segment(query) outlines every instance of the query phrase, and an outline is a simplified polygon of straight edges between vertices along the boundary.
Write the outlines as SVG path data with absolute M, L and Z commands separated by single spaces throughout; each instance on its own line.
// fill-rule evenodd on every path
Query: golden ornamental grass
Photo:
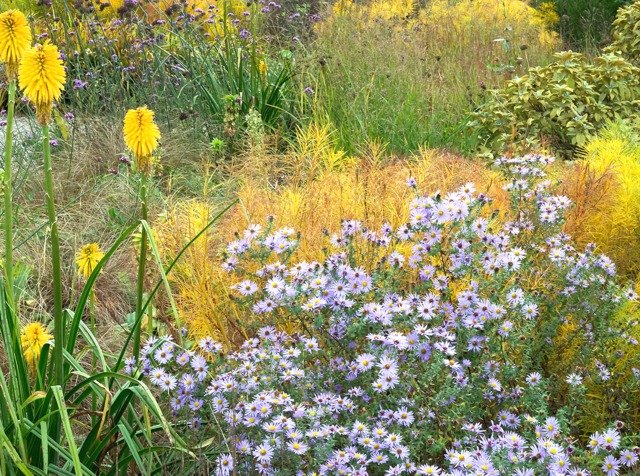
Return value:
M 29 26 L 23 13 L 18 10 L 13 9 L 0 14 L 0 59 L 6 63 L 6 68 L 8 80 L 12 81 L 16 79 L 19 65 L 25 51 L 31 44 L 32 38 Z
M 137 170 L 146 175 L 150 174 L 153 163 L 152 156 L 157 147 L 160 136 L 160 131 L 154 121 L 154 112 L 145 106 L 135 109 L 129 110 L 125 116 L 123 129 L 125 142 L 127 146 L 133 154 Z
M 25 95 L 35 107 L 38 121 L 41 125 L 47 125 L 50 120 L 54 100 L 59 100 L 66 80 L 66 73 L 57 47 L 46 40 L 43 44 L 38 44 L 26 51 L 20 64 L 18 72 L 19 84 Z

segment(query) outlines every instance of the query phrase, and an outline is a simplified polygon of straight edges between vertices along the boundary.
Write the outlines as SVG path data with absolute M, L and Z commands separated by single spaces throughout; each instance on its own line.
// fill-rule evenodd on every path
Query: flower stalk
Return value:
M 5 268 L 6 292 L 7 298 L 11 306 L 15 307 L 13 276 L 13 212 L 12 189 L 12 176 L 11 172 L 12 164 L 12 142 L 16 89 L 16 79 L 9 82 L 7 112 L 7 120 L 5 141 L 4 168 L 4 200 L 5 210 L 4 221 L 5 243 Z
M 141 233 L 140 250 L 137 284 L 136 303 L 136 322 L 140 321 L 137 325 L 134 335 L 133 355 L 137 358 L 139 357 L 140 347 L 141 320 L 143 301 L 147 243 L 147 235 L 146 230 L 143 226 Z M 141 219 L 146 221 L 148 217 L 147 194 L 147 176 L 143 173 L 141 177 L 140 195 L 141 201 Z M 152 325 L 150 321 L 148 328 Z
M 54 192 L 49 126 L 47 123 L 42 126 L 43 136 L 46 204 L 51 237 L 51 245 L 53 272 L 54 323 L 54 337 L 55 341 L 54 352 L 55 384 L 63 386 L 64 380 L 63 364 L 64 360 L 63 352 L 64 346 L 65 325 L 62 310 L 62 282 L 59 237 L 53 192 Z
M 154 112 L 145 106 L 129 110 L 125 116 L 123 128 L 124 137 L 127 147 L 131 150 L 135 164 L 135 168 L 141 177 L 140 187 L 141 211 L 141 219 L 146 221 L 148 217 L 147 188 L 148 177 L 152 170 L 154 161 L 153 155 L 158 146 L 160 131 L 154 121 Z M 138 271 L 135 321 L 133 355 L 137 360 L 140 350 L 140 338 L 143 308 L 144 283 L 147 245 L 147 234 L 144 226 L 141 231 L 140 252 Z M 152 331 L 152 322 L 149 320 L 148 329 Z

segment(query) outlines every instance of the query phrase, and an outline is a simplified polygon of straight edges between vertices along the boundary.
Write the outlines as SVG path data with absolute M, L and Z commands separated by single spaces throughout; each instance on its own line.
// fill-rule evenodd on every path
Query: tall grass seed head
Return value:
M 25 95 L 35 106 L 38 121 L 42 126 L 49 123 L 54 100 L 59 100 L 66 80 L 66 72 L 58 48 L 47 40 L 42 44 L 38 44 L 26 51 L 20 64 L 18 72 L 19 84 Z
M 87 280 L 93 271 L 104 256 L 104 254 L 97 243 L 92 243 L 84 246 L 76 253 L 76 263 L 79 269 L 78 271 L 80 275 L 84 276 Z
M 47 333 L 45 328 L 40 322 L 34 322 L 25 326 L 22 330 L 21 334 L 22 352 L 29 367 L 34 370 L 40 358 L 41 350 L 46 343 L 54 337 Z
M 160 137 L 160 131 L 154 121 L 154 112 L 145 106 L 139 108 L 129 110 L 125 116 L 123 129 L 125 142 L 128 148 L 132 151 L 136 164 L 137 170 L 144 174 L 149 174 L 152 167 L 152 155 L 157 148 Z
M 32 39 L 29 26 L 23 13 L 18 10 L 13 9 L 5 12 L 0 15 L 0 59 L 6 63 L 7 74 L 9 81 L 15 80 L 17 77 L 19 65 L 25 51 L 30 47 Z

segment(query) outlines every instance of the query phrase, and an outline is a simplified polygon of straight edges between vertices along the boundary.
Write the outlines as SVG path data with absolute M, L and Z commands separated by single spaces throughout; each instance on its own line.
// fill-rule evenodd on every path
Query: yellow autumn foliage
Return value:
M 227 185 L 231 195 L 240 199 L 241 203 L 225 214 L 218 225 L 204 233 L 181 258 L 169 277 L 173 288 L 177 308 L 192 337 L 196 338 L 211 335 L 230 346 L 244 340 L 244 330 L 255 324 L 261 317 L 240 309 L 231 298 L 229 289 L 238 279 L 221 270 L 222 251 L 228 242 L 237 239 L 235 235 L 253 223 L 265 224 L 269 215 L 274 217 L 274 228 L 289 226 L 301 234 L 300 245 L 293 260 L 323 261 L 329 241 L 325 232 L 338 230 L 343 219 L 362 219 L 367 227 L 376 228 L 388 221 L 395 228 L 408 220 L 408 204 L 415 195 L 415 190 L 405 184 L 409 177 L 416 178 L 420 190 L 426 192 L 451 191 L 473 181 L 479 190 L 496 197 L 495 206 L 499 208 L 507 196 L 500 186 L 499 175 L 487 169 L 480 163 L 441 151 L 423 150 L 414 157 L 398 160 L 383 158 L 384 144 L 373 143 L 357 157 L 349 157 L 334 146 L 331 132 L 327 128 L 313 126 L 299 132 L 298 150 L 286 156 L 241 157 L 234 169 L 232 183 Z M 154 236 L 164 260 L 170 263 L 183 246 L 191 240 L 215 215 L 219 209 L 207 203 L 206 199 L 180 202 L 154 224 Z M 282 180 L 283 170 L 288 177 Z
M 210 228 L 196 240 L 179 260 L 168 277 L 173 290 L 176 307 L 181 319 L 193 338 L 212 336 L 229 347 L 235 342 L 239 342 L 247 337 L 242 328 L 249 323 L 238 316 L 236 307 L 229 298 L 229 286 L 233 284 L 230 277 L 221 268 L 217 253 L 222 245 L 219 236 Z M 155 222 L 153 230 L 160 254 L 165 262 L 169 263 L 175 260 L 178 254 L 218 213 L 213 206 L 204 201 L 190 200 L 174 205 Z
M 529 48 L 532 44 L 546 48 L 554 48 L 559 45 L 558 35 L 550 29 L 549 23 L 553 20 L 548 11 L 548 5 L 545 13 L 537 10 L 530 6 L 527 2 L 519 0 L 462 0 L 452 5 L 448 0 L 433 0 L 421 13 L 420 18 L 424 23 L 436 25 L 443 24 L 452 25 L 463 42 L 469 31 L 476 31 L 484 28 L 492 32 L 511 32 L 521 43 L 517 47 L 528 43 Z
M 568 191 L 576 206 L 569 216 L 567 228 L 582 244 L 592 242 L 598 245 L 599 250 L 610 256 L 616 263 L 620 272 L 635 278 L 640 271 L 640 136 L 635 126 L 615 122 L 589 142 L 585 149 L 584 158 L 565 173 Z
M 462 0 L 454 3 L 449 0 L 433 0 L 422 6 L 418 0 L 375 0 L 363 3 L 350 0 L 340 0 L 334 3 L 329 19 L 317 26 L 321 31 L 333 25 L 333 20 L 340 17 L 348 17 L 362 28 L 375 27 L 379 22 L 394 23 L 398 29 L 409 31 L 419 29 L 427 29 L 435 32 L 438 36 L 443 35 L 455 37 L 460 44 L 470 44 L 479 34 L 485 37 L 486 41 L 500 41 L 505 34 L 510 38 L 517 38 L 520 46 L 524 45 L 552 49 L 560 45 L 559 35 L 551 29 L 559 19 L 553 4 L 549 2 L 544 2 L 538 10 L 530 6 L 528 2 L 521 0 Z

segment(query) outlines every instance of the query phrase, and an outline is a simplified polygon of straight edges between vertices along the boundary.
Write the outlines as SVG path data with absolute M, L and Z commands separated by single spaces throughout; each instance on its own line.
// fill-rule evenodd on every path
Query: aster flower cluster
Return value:
M 170 396 L 170 406 L 174 418 L 184 418 L 190 428 L 209 428 L 213 422 L 224 427 L 231 450 L 216 457 L 216 475 L 229 475 L 234 468 L 241 474 L 286 474 L 289 467 L 301 468 L 299 475 L 327 474 L 390 475 L 408 474 L 453 476 L 510 474 L 525 476 L 539 474 L 579 476 L 593 474 L 589 467 L 613 476 L 636 466 L 640 449 L 624 449 L 622 436 L 616 426 L 593 434 L 582 450 L 567 434 L 567 424 L 554 417 L 540 418 L 501 409 L 489 425 L 464 420 L 457 440 L 439 455 L 427 457 L 413 448 L 413 440 L 424 434 L 437 436 L 429 422 L 435 418 L 435 412 L 418 409 L 409 398 L 396 397 L 393 408 L 389 404 L 394 398 L 381 399 L 388 406 L 376 405 L 377 412 L 367 411 L 376 397 L 367 388 L 347 384 L 355 373 L 398 377 L 398 363 L 388 356 L 379 357 L 365 352 L 348 365 L 335 360 L 326 365 L 321 362 L 325 350 L 316 339 L 297 334 L 289 335 L 270 326 L 260 329 L 257 337 L 246 341 L 240 350 L 221 358 L 214 358 L 223 347 L 210 338 L 202 339 L 192 351 L 181 350 L 171 339 L 149 339 L 143 350 L 144 372 L 159 389 Z M 347 389 L 332 381 L 340 373 Z M 128 372 L 136 370 L 135 361 L 127 362 Z
M 345 220 L 340 230 L 329 237 L 332 250 L 323 262 L 293 262 L 299 239 L 292 228 L 274 229 L 272 219 L 265 228 L 254 224 L 226 248 L 223 267 L 239 279 L 233 287 L 238 303 L 275 325 L 262 328 L 238 350 L 224 354 L 222 346 L 207 338 L 188 350 L 179 349 L 171 339 L 147 343 L 141 364 L 127 363 L 130 373 L 140 369 L 167 395 L 174 416 L 211 431 L 221 428 L 228 450 L 218 456 L 217 474 L 229 474 L 233 467 L 240 474 L 475 474 L 616 474 L 636 463 L 637 455 L 628 448 L 635 441 L 623 438 L 618 429 L 606 428 L 583 444 L 568 437 L 580 433 L 580 421 L 589 405 L 586 389 L 617 384 L 613 405 L 633 405 L 624 397 L 638 392 L 637 357 L 622 358 L 637 345 L 635 321 L 618 324 L 614 318 L 623 305 L 634 306 L 636 293 L 617 284 L 613 263 L 590 247 L 579 251 L 561 230 L 563 211 L 571 205 L 566 197 L 556 196 L 543 171 L 553 160 L 540 155 L 499 161 L 506 174 L 512 209 L 502 214 L 493 209 L 493 201 L 469 184 L 452 193 L 419 194 L 414 179 L 406 183 L 417 191 L 404 224 L 371 230 L 358 220 Z M 284 333 L 277 324 L 297 325 L 299 332 Z

